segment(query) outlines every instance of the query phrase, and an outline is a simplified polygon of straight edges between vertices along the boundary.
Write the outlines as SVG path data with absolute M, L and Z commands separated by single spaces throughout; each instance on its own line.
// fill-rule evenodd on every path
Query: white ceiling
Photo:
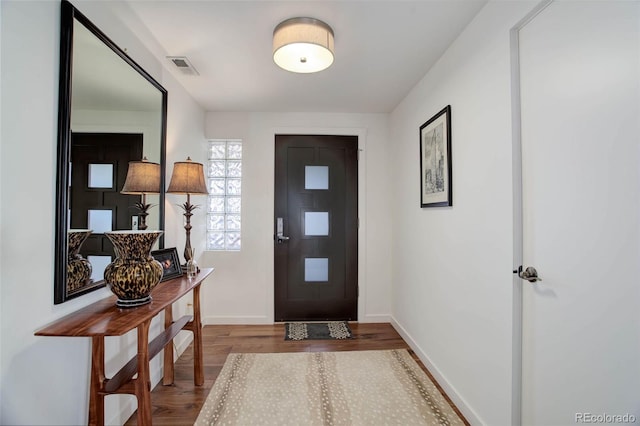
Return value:
M 140 22 L 168 56 L 186 56 L 199 72 L 199 76 L 184 75 L 167 60 L 167 66 L 189 93 L 206 111 L 307 112 L 354 112 L 367 113 L 390 112 L 423 76 L 482 7 L 487 0 L 406 0 L 274 1 L 241 0 L 229 1 L 205 0 L 194 1 L 180 0 L 127 0 L 129 6 Z M 335 35 L 335 61 L 329 69 L 316 74 L 294 74 L 278 68 L 272 60 L 272 31 L 279 22 L 296 16 L 307 16 L 323 20 L 333 28 Z

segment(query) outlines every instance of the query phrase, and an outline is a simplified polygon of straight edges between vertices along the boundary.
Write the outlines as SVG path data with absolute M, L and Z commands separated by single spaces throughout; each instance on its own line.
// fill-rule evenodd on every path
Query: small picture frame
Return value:
M 177 251 L 175 247 L 170 248 L 162 249 L 151 252 L 152 257 L 156 260 L 162 265 L 163 269 L 163 275 L 161 281 L 162 282 L 178 277 L 182 276 L 182 271 Z
M 452 206 L 452 166 L 451 143 L 451 107 L 449 104 L 420 127 L 420 168 L 421 208 L 432 207 Z

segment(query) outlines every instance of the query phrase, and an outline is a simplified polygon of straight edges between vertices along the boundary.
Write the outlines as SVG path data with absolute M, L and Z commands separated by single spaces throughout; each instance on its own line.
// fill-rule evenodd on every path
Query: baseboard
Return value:
M 256 325 L 273 324 L 273 320 L 264 316 L 205 316 L 202 321 L 204 325 Z
M 180 332 L 174 339 L 174 362 L 179 358 L 193 340 L 193 333 L 189 332 Z M 179 339 L 178 343 L 175 339 Z
M 203 325 L 269 325 L 274 323 L 273 320 L 265 316 L 207 316 L 202 319 Z M 390 323 L 392 319 L 391 315 L 387 314 L 368 314 L 358 319 L 358 322 L 367 323 Z
M 359 319 L 359 322 L 364 323 L 390 323 L 392 318 L 391 315 L 387 314 L 368 314 Z
M 134 403 L 135 399 L 130 401 L 128 400 L 123 404 L 123 408 L 118 412 L 109 420 L 105 421 L 105 425 L 124 425 L 131 416 L 135 411 L 138 405 Z
M 437 367 L 430 359 L 406 330 L 405 328 L 400 325 L 396 319 L 392 316 L 390 322 L 391 324 L 412 349 L 447 395 L 460 411 L 469 423 L 473 425 L 478 424 L 484 424 L 476 413 L 471 408 Z

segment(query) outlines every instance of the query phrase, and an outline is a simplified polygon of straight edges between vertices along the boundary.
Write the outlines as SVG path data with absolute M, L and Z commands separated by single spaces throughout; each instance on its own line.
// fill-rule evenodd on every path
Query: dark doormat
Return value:
M 294 322 L 285 324 L 285 340 L 319 340 L 323 339 L 327 340 L 340 339 L 348 339 L 352 338 L 352 332 L 347 322 L 345 321 L 336 321 L 338 322 L 316 323 Z

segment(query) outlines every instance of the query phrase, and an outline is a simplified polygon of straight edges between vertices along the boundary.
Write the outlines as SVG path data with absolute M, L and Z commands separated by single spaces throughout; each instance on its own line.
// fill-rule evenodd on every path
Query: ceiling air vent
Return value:
M 166 57 L 171 61 L 180 72 L 186 75 L 199 75 L 198 71 L 196 70 L 190 62 L 187 57 L 183 56 L 170 56 Z

